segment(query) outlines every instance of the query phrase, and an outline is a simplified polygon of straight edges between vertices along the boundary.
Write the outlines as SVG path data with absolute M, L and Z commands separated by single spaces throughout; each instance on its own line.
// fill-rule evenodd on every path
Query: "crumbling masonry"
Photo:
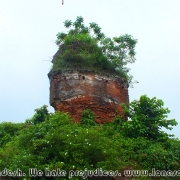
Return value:
M 51 71 L 48 75 L 50 82 L 50 105 L 54 107 L 55 111 L 68 112 L 73 119 L 77 122 L 80 121 L 81 116 L 82 112 L 86 109 L 91 109 L 94 113 L 96 117 L 96 122 L 99 123 L 109 122 L 113 121 L 114 117 L 117 115 L 121 115 L 123 110 L 120 106 L 121 103 L 129 103 L 128 89 L 128 85 L 123 78 L 113 75 L 95 73 L 95 72 L 88 70 L 73 70 Z

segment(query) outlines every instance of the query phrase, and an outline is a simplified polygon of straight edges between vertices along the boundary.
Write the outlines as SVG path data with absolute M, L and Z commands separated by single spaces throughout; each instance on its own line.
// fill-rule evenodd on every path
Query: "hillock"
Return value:
M 163 106 L 160 100 L 147 98 L 143 95 L 139 101 L 135 101 L 130 104 L 133 114 L 131 114 L 131 121 L 124 122 L 120 117 L 116 117 L 114 122 L 101 125 L 95 123 L 93 113 L 89 110 L 85 111 L 80 122 L 76 123 L 69 117 L 67 113 L 58 112 L 54 113 L 48 113 L 47 105 L 35 110 L 35 115 L 24 123 L 0 123 L 0 145 L 0 155 L 1 159 L 0 164 L 0 170 L 6 169 L 13 174 L 18 169 L 22 173 L 21 177 L 13 175 L 17 177 L 8 176 L 5 178 L 12 179 L 63 179 L 72 179 L 76 180 L 81 179 L 132 179 L 143 180 L 162 179 L 166 180 L 179 179 L 180 159 L 180 142 L 178 138 L 173 138 L 169 135 L 161 130 L 159 122 L 163 121 L 161 125 L 170 129 L 177 124 L 175 120 L 164 120 L 159 118 L 164 116 L 169 112 Z M 87 176 L 87 169 L 92 173 L 97 172 L 98 169 L 107 173 L 119 173 L 112 176 L 94 176 L 96 177 Z M 148 113 L 152 105 L 154 105 L 154 114 L 149 114 L 147 121 L 142 121 L 142 116 Z M 33 168 L 43 176 L 39 176 L 33 171 L 28 171 Z M 151 120 L 151 124 L 146 124 L 147 128 L 143 130 L 145 123 Z M 65 173 L 58 176 L 59 169 Z M 82 172 L 78 174 L 72 174 L 73 171 Z M 46 173 L 51 171 L 50 178 Z M 149 130 L 153 125 L 154 131 Z M 142 103 L 145 110 L 141 109 Z

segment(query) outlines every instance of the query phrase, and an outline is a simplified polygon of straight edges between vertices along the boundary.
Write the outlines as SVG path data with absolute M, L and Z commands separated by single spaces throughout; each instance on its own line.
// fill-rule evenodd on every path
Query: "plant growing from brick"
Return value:
M 67 69 L 72 68 L 82 68 L 106 72 L 113 73 L 122 77 L 124 77 L 130 84 L 132 81 L 132 75 L 129 74 L 129 70 L 126 65 L 129 63 L 135 63 L 135 46 L 138 41 L 131 36 L 127 34 L 117 37 L 110 38 L 105 36 L 105 34 L 101 32 L 99 25 L 93 22 L 88 25 L 90 26 L 85 26 L 83 17 L 77 16 L 75 23 L 70 20 L 66 20 L 63 25 L 70 30 L 66 33 L 62 32 L 57 33 L 57 37 L 56 44 L 59 45 L 61 52 L 58 57 L 58 58 L 53 64 L 53 70 Z

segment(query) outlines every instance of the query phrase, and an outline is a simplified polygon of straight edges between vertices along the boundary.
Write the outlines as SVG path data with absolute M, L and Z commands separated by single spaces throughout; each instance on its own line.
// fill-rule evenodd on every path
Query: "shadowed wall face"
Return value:
M 54 107 L 55 111 L 69 112 L 70 116 L 76 121 L 80 121 L 81 116 L 82 112 L 86 109 L 91 109 L 95 114 L 97 123 L 101 123 L 113 121 L 114 117 L 122 114 L 122 109 L 119 104 L 122 103 L 129 103 L 128 89 L 128 85 L 121 78 L 113 76 L 107 75 L 101 75 L 97 74 L 92 71 L 70 71 L 67 70 L 63 72 L 56 73 L 49 75 L 50 83 L 50 105 Z

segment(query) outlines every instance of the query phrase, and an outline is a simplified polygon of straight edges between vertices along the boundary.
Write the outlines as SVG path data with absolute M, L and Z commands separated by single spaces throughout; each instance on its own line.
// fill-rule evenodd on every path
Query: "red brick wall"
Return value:
M 129 103 L 128 89 L 127 85 L 122 78 L 112 76 L 108 75 L 100 75 L 91 71 L 65 71 L 62 73 L 56 73 L 49 75 L 50 81 L 50 104 L 54 107 L 55 111 L 69 112 L 70 116 L 76 121 L 80 121 L 81 115 L 84 109 L 91 109 L 95 113 L 96 117 L 96 122 L 100 123 L 104 123 L 106 121 L 113 121 L 114 117 L 122 114 L 122 108 L 118 105 L 121 103 Z

